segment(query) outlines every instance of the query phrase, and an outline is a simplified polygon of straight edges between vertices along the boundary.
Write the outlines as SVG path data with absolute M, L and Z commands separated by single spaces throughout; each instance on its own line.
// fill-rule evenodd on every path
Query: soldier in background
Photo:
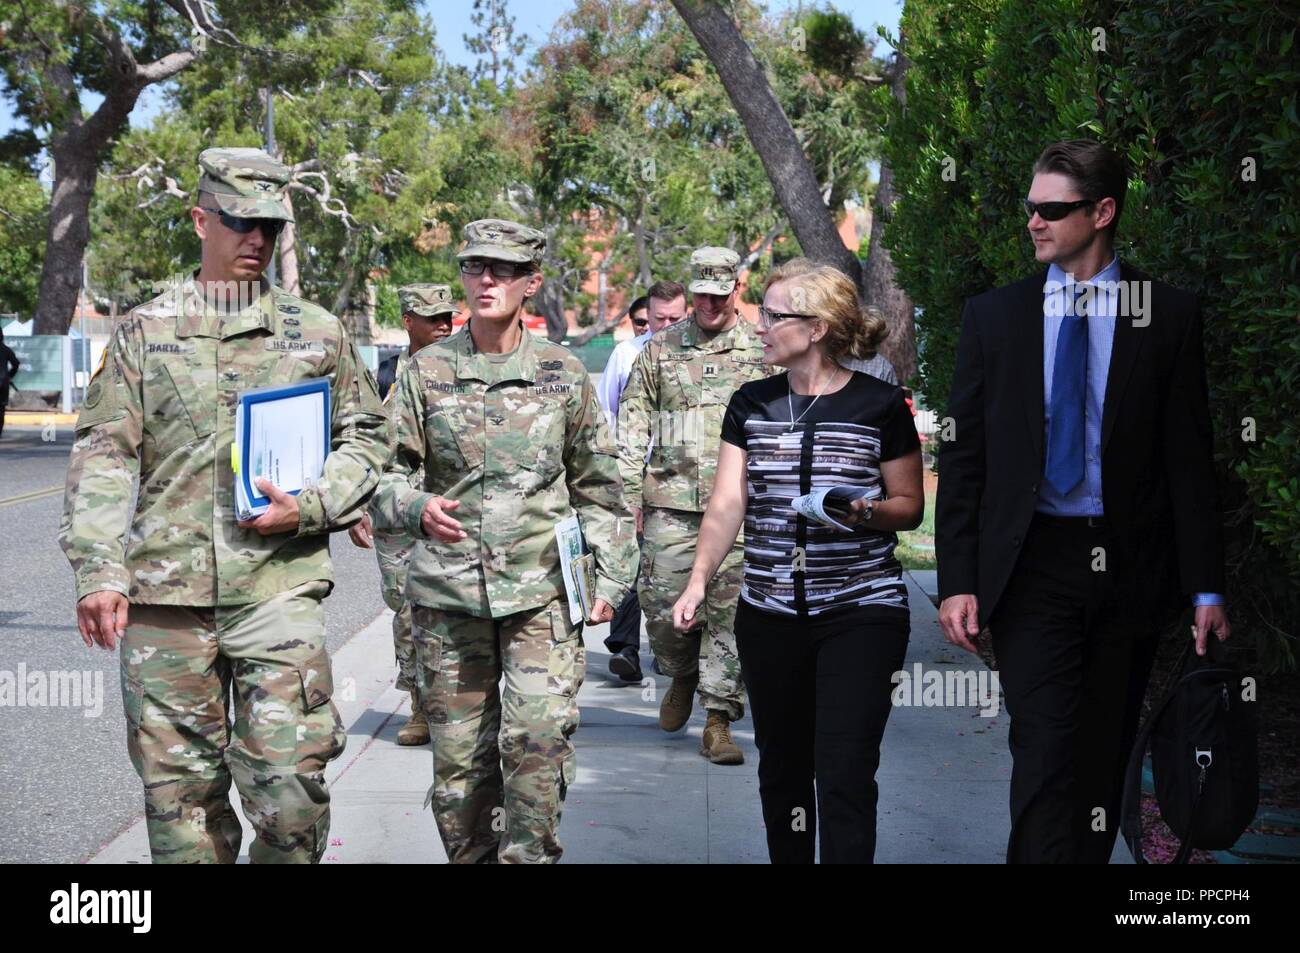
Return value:
M 118 324 L 80 412 L 69 467 L 60 541 L 75 573 L 78 627 L 87 646 L 121 647 L 121 678 L 131 760 L 143 782 L 148 836 L 154 862 L 235 862 L 242 831 L 227 797 L 232 775 L 256 835 L 249 852 L 252 862 L 318 862 L 328 844 L 329 800 L 323 770 L 343 750 L 345 734 L 334 705 L 321 602 L 333 586 L 327 534 L 358 521 L 389 453 L 387 424 L 373 381 L 344 326 L 330 313 L 267 283 L 264 274 L 280 229 L 293 218 L 283 197 L 290 170 L 259 149 L 208 149 L 201 154 L 198 204 L 189 212 L 203 248 L 198 273 L 131 312 Z M 236 523 L 231 450 L 239 392 L 324 377 L 331 383 L 331 449 L 318 485 L 291 496 L 262 478 L 256 484 L 273 502 L 257 519 Z M 226 718 L 234 687 L 234 725 Z
M 395 654 L 399 672 L 395 687 L 411 694 L 412 716 L 398 731 L 397 740 L 401 746 L 421 746 L 430 742 L 427 721 L 419 702 L 415 668 L 414 644 L 412 639 L 410 604 L 405 600 L 406 568 L 415 539 L 403 529 L 375 532 L 368 512 L 359 524 L 349 529 L 349 537 L 356 546 L 376 549 L 381 576 L 381 589 L 385 604 L 394 611 L 393 628 Z M 380 364 L 378 376 L 379 395 L 387 402 L 395 392 L 392 387 L 412 355 L 430 344 L 445 338 L 452 333 L 452 318 L 461 309 L 455 304 L 449 285 L 415 284 L 399 288 L 398 296 L 409 341 L 408 348 L 392 355 Z
M 584 366 L 568 349 L 532 335 L 521 321 L 523 304 L 540 289 L 544 234 L 512 221 L 482 220 L 467 224 L 459 260 L 471 318 L 458 333 L 414 355 L 399 381 L 391 406 L 396 432 L 396 456 L 382 479 L 373 510 L 376 527 L 403 526 L 420 541 L 411 555 L 406 593 L 412 609 L 420 697 L 432 733 L 434 780 L 430 793 L 439 832 L 451 862 L 555 862 L 562 853 L 557 834 L 563 800 L 576 775 L 572 737 L 579 719 L 576 697 L 586 672 L 581 619 L 570 616 L 554 527 L 576 511 L 596 566 L 595 597 L 588 622 L 608 622 L 632 581 L 637 552 L 632 518 L 623 501 L 615 448 Z
M 617 345 L 609 358 L 598 387 L 598 398 L 616 437 L 619 405 L 633 362 L 652 335 L 683 319 L 686 314 L 686 289 L 678 282 L 659 280 L 651 285 L 645 296 L 634 301 L 629 310 L 636 336 Z M 634 586 L 617 609 L 604 644 L 610 653 L 609 670 L 624 683 L 639 684 L 643 677 L 639 655 L 641 640 L 642 616 L 638 595 Z M 637 321 L 638 313 L 642 314 L 642 321 Z M 638 526 L 638 545 L 641 531 Z
M 409 357 L 428 345 L 450 336 L 453 330 L 453 319 L 460 310 L 448 285 L 428 284 L 412 284 L 400 288 L 398 292 L 403 324 L 408 334 L 408 346 L 406 350 L 396 352 L 380 363 L 377 374 L 380 399 L 386 400 Z
M 693 316 L 650 338 L 636 359 L 621 399 L 619 419 L 620 468 L 629 505 L 633 507 L 643 532 L 638 593 L 657 667 L 673 681 L 660 706 L 659 723 L 663 731 L 677 731 L 688 721 L 697 689 L 707 714 L 701 752 L 716 764 L 742 764 L 744 754 L 731 738 L 729 723 L 743 717 L 744 697 L 733 627 L 743 574 L 743 537 L 739 537 L 708 587 L 706 600 L 697 615 L 702 624 L 690 633 L 678 633 L 673 626 L 672 608 L 689 578 L 701 519 L 710 495 L 718 459 L 722 421 L 732 392 L 744 383 L 770 374 L 762 359 L 762 341 L 736 310 L 738 255 L 730 249 L 707 247 L 695 250 L 690 259 Z

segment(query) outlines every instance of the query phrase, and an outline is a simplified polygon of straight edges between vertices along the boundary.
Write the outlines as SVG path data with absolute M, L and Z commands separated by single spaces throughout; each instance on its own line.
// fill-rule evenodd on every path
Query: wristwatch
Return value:
M 867 523 L 872 519 L 873 513 L 873 501 L 869 500 L 865 500 L 865 514 L 860 521 L 864 524 Z

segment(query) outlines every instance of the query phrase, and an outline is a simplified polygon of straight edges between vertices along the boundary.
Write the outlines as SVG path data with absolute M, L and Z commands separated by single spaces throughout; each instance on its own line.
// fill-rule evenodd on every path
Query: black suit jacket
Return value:
M 1147 327 L 1135 327 L 1131 317 L 1117 316 L 1104 402 L 1101 437 L 1103 506 L 1108 528 L 1107 569 L 1134 615 L 1160 624 L 1189 604 L 1191 592 L 1224 592 L 1222 537 L 1217 501 L 1199 306 L 1193 295 L 1160 282 L 1121 262 L 1123 281 L 1151 281 Z M 948 412 L 956 428 L 951 441 L 941 441 L 936 516 L 936 549 L 940 597 L 972 592 L 978 596 L 980 623 L 988 623 L 1012 573 L 1032 519 L 1044 470 L 1043 293 L 1046 269 L 1029 278 L 966 301 Z

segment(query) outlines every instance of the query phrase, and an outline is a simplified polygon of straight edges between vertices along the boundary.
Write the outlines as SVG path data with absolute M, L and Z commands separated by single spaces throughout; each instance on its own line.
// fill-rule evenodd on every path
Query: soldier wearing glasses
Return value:
M 587 371 L 566 348 L 532 336 L 521 320 L 525 301 L 542 285 L 543 233 L 516 222 L 483 219 L 466 225 L 459 260 L 470 318 L 460 331 L 411 357 L 390 405 L 398 446 L 371 508 L 376 529 L 404 526 L 417 540 L 408 569 L 406 594 L 412 608 L 418 690 L 433 740 L 434 781 L 430 793 L 439 832 L 452 863 L 555 862 L 562 852 L 557 836 L 563 799 L 576 776 L 572 736 L 578 725 L 577 695 L 585 674 L 582 619 L 570 617 L 554 526 L 576 512 L 596 564 L 595 600 L 588 623 L 607 622 L 633 582 L 637 543 L 633 520 L 624 503 L 615 447 Z
M 690 258 L 693 315 L 652 338 L 637 357 L 620 403 L 619 430 L 620 464 L 629 505 L 644 510 L 639 596 L 658 669 L 673 680 L 660 706 L 659 725 L 665 731 L 677 731 L 688 721 L 697 689 L 707 714 L 701 753 L 717 764 L 743 764 L 743 754 L 730 735 L 729 723 L 744 716 L 744 696 L 733 626 L 742 580 L 743 542 L 738 539 L 710 584 L 699 614 L 700 625 L 685 634 L 673 629 L 672 607 L 690 575 L 702 516 L 708 504 L 717 467 L 723 418 L 733 391 L 750 380 L 767 376 L 762 343 L 751 324 L 736 313 L 738 254 L 727 248 L 701 247 Z
M 242 832 L 227 796 L 232 776 L 256 835 L 249 852 L 252 862 L 318 862 L 328 844 L 329 800 L 323 770 L 343 749 L 345 734 L 334 705 L 321 602 L 334 586 L 327 535 L 359 521 L 389 452 L 387 424 L 374 384 L 345 328 L 333 315 L 264 281 L 277 233 L 293 217 L 284 197 L 290 170 L 259 149 L 208 149 L 200 155 L 199 201 L 190 214 L 203 248 L 199 272 L 128 314 L 117 326 L 79 414 L 59 538 L 75 574 L 78 628 L 86 645 L 121 650 L 121 677 L 131 760 L 144 785 L 147 831 L 154 862 L 235 862 Z M 331 382 L 331 447 L 320 482 L 294 496 L 258 479 L 272 506 L 254 520 L 236 522 L 231 454 L 238 395 L 245 390 L 325 377 Z M 233 723 L 226 718 L 233 690 Z

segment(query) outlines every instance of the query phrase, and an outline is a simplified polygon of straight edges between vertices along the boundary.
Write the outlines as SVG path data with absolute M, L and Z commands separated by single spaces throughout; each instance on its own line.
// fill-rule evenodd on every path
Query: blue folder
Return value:
M 330 450 L 331 416 L 330 383 L 328 378 L 316 378 L 290 385 L 264 387 L 243 392 L 239 395 L 236 411 L 236 441 L 231 448 L 231 463 L 243 497 L 249 504 L 248 512 L 237 512 L 239 519 L 248 519 L 265 510 L 271 502 L 269 497 L 264 497 L 252 482 L 259 475 L 253 472 L 250 460 L 251 428 L 251 407 L 266 402 L 274 402 L 318 392 L 323 395 L 322 434 L 321 445 L 323 449 L 322 465 Z M 236 510 L 240 511 L 240 494 L 236 493 Z M 287 491 L 294 495 L 302 492 L 299 488 Z

